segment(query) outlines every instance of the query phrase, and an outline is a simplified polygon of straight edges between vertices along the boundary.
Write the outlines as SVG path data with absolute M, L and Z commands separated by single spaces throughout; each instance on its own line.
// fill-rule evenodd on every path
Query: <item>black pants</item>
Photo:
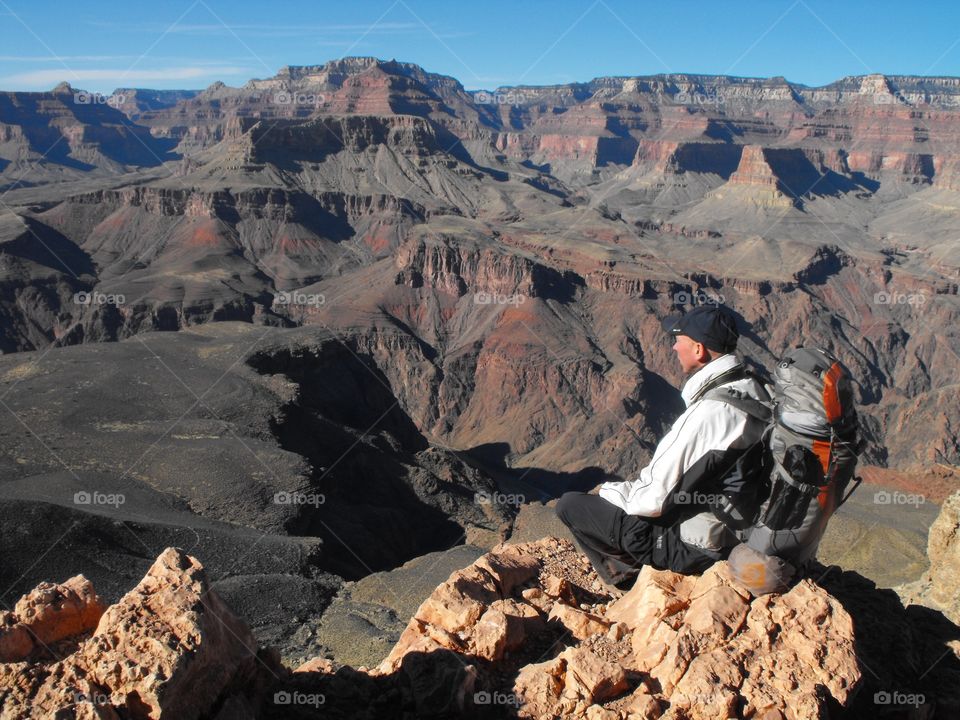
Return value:
M 556 508 L 556 515 L 570 530 L 599 575 L 605 582 L 619 586 L 634 581 L 643 565 L 689 574 L 701 572 L 714 563 L 714 559 L 683 543 L 679 534 L 679 523 L 669 527 L 662 527 L 640 517 L 628 514 L 618 507 L 599 496 L 578 492 L 567 492 L 559 499 Z

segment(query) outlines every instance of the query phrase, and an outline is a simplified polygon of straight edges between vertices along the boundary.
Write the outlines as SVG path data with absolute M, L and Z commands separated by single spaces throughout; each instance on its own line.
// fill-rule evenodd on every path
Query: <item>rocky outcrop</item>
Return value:
M 368 675 L 375 678 L 406 678 L 414 688 L 425 669 L 407 662 L 413 658 L 446 658 L 452 653 L 469 659 L 461 692 L 451 689 L 449 710 L 469 715 L 489 703 L 509 705 L 522 717 L 659 717 L 665 710 L 673 717 L 715 717 L 745 700 L 754 713 L 784 710 L 800 692 L 809 708 L 796 717 L 811 717 L 828 697 L 847 705 L 861 680 L 853 650 L 853 630 L 850 618 L 835 600 L 811 583 L 803 583 L 786 595 L 755 600 L 734 585 L 723 565 L 697 579 L 646 569 L 631 592 L 612 604 L 583 558 L 566 542 L 550 539 L 523 545 L 502 547 L 455 574 L 423 603 L 388 657 Z M 313 660 L 297 672 L 332 674 L 332 667 Z M 503 678 L 516 677 L 511 686 L 494 686 L 501 666 Z M 829 692 L 813 691 L 817 685 Z
M 960 492 L 948 499 L 930 530 L 928 541 L 928 554 L 931 565 L 928 577 L 930 582 L 929 599 L 944 610 L 945 614 L 955 622 L 960 623 Z
M 504 252 L 481 241 L 470 242 L 467 238 L 432 233 L 425 238 L 411 239 L 398 249 L 394 259 L 398 270 L 396 283 L 416 287 L 426 286 L 456 297 L 466 294 L 468 288 L 473 290 L 479 304 L 492 304 L 521 305 L 534 297 L 553 294 L 570 294 L 573 278 L 566 278 L 549 265 L 538 262 L 524 253 Z
M 152 136 L 148 128 L 130 122 L 116 107 L 125 100 L 120 94 L 106 95 L 74 88 L 64 82 L 49 92 L 0 92 L 0 137 L 11 144 L 0 151 L 0 171 L 5 170 L 6 161 L 12 161 L 12 178 L 25 174 L 27 163 L 38 163 L 27 185 L 66 179 L 78 179 L 89 173 L 101 176 L 125 171 L 132 167 L 154 167 L 173 157 L 169 154 L 172 143 Z M 20 182 L 14 182 L 11 187 L 19 186 Z
M 303 663 L 293 672 L 281 666 L 272 650 L 257 649 L 249 631 L 210 589 L 198 561 L 171 547 L 163 552 L 139 584 L 100 616 L 73 612 L 67 627 L 75 642 L 62 657 L 35 656 L 25 661 L 0 663 L 0 707 L 4 718 L 46 717 L 71 711 L 71 717 L 194 718 L 366 717 L 370 718 L 489 717 L 708 720 L 725 717 L 803 720 L 826 717 L 860 717 L 888 704 L 891 718 L 946 717 L 960 709 L 960 661 L 949 643 L 960 637 L 960 628 L 942 619 L 905 610 L 890 592 L 880 592 L 858 575 L 816 566 L 787 592 L 754 597 L 736 583 L 724 561 L 695 577 L 644 567 L 630 591 L 615 599 L 605 590 L 587 560 L 568 541 L 550 538 L 518 545 L 501 545 L 452 575 L 419 606 L 394 647 L 376 668 L 342 666 L 320 656 Z M 65 617 L 64 608 L 95 607 L 93 589 L 78 576 L 58 588 L 43 585 L 16 605 L 26 616 Z
M 6 663 L 23 661 L 36 653 L 40 653 L 60 641 L 83 633 L 96 626 L 104 610 L 104 606 L 94 590 L 91 582 L 82 575 L 78 575 L 61 584 L 43 583 L 18 601 L 11 612 L 0 612 L 0 662 Z
M 643 170 L 669 174 L 680 174 L 689 172 L 718 174 L 727 180 L 738 166 L 744 146 L 725 143 L 684 142 L 676 141 L 644 140 L 640 142 L 632 165 Z
M 927 555 L 931 565 L 920 580 L 898 588 L 899 595 L 904 598 L 904 602 L 921 604 L 940 611 L 955 623 L 960 624 L 960 491 L 946 499 L 937 518 L 929 529 Z
M 536 718 L 569 717 L 658 717 L 665 708 L 675 717 L 715 718 L 738 709 L 750 716 L 780 712 L 785 717 L 789 706 L 802 717 L 816 717 L 829 699 L 846 706 L 862 681 L 854 650 L 854 632 L 851 619 L 838 602 L 810 581 L 802 582 L 785 595 L 754 599 L 735 584 L 723 562 L 698 578 L 645 568 L 628 594 L 612 603 L 578 604 L 576 596 L 600 586 L 594 580 L 583 586 L 591 573 L 568 543 L 548 539 L 537 543 L 499 548 L 449 579 L 420 608 L 394 649 L 376 671 L 381 674 L 397 671 L 408 654 L 446 650 L 489 661 L 500 661 L 551 622 L 562 631 L 551 658 L 522 666 L 512 689 L 519 716 Z M 563 563 L 570 579 L 553 576 L 548 568 Z
M 757 189 L 757 202 L 764 206 L 781 206 L 786 207 L 796 204 L 796 199 L 788 195 L 789 191 L 771 167 L 766 151 L 761 146 L 745 146 L 737 170 L 729 177 L 728 186 L 735 188 L 739 187 Z
M 0 706 L 4 718 L 51 717 L 88 717 L 148 719 L 209 717 L 220 707 L 236 703 L 248 705 L 278 663 L 269 652 L 259 651 L 249 630 L 210 589 L 200 563 L 178 550 L 169 548 L 162 553 L 139 584 L 100 616 L 95 612 L 80 613 L 68 629 L 89 634 L 71 654 L 51 662 L 39 663 L 18 662 L 0 665 Z M 64 615 L 63 595 L 42 586 L 16 606 L 33 607 L 37 615 Z M 91 595 L 93 590 L 75 577 L 70 588 Z

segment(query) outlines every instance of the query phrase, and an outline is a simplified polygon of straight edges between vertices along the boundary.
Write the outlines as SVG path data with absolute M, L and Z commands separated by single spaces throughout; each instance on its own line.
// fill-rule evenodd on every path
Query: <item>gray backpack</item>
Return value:
M 741 505 L 738 514 L 748 520 L 732 527 L 743 542 L 730 556 L 731 569 L 740 581 L 757 594 L 786 588 L 792 578 L 814 557 L 830 517 L 849 496 L 843 494 L 855 471 L 858 452 L 858 424 L 850 375 L 832 354 L 817 348 L 799 348 L 788 353 L 775 368 L 772 392 L 772 417 L 762 440 L 762 448 L 754 448 L 752 466 L 734 469 L 733 477 L 740 476 L 741 484 L 754 490 L 753 498 L 764 498 L 752 507 Z M 709 397 L 724 400 L 722 396 L 712 392 Z M 850 493 L 861 483 L 858 477 Z M 737 406 L 736 398 L 727 400 Z M 716 516 L 727 522 L 719 511 Z

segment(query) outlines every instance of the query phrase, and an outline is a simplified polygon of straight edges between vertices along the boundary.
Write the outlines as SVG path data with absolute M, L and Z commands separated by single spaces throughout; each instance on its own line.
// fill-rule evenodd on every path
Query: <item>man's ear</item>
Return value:
M 697 347 L 695 350 L 697 361 L 705 364 L 709 363 L 712 359 L 711 351 L 702 343 L 697 343 Z

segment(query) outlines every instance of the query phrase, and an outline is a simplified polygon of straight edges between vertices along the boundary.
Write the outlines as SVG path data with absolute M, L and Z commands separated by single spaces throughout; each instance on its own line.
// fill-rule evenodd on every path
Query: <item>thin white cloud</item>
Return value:
M 129 86 L 138 82 L 149 81 L 184 80 L 226 75 L 251 77 L 252 72 L 251 68 L 220 66 L 218 67 L 176 67 L 151 70 L 140 70 L 126 71 L 122 69 L 77 69 L 69 72 L 62 69 L 45 69 L 16 74 L 0 78 L 0 83 L 5 85 L 14 84 L 46 87 L 59 82 L 66 78 L 72 83 L 83 81 L 97 82 L 114 81 L 118 84 Z
M 158 32 L 162 31 L 173 34 L 222 35 L 242 34 L 247 36 L 266 37 L 291 37 L 332 34 L 343 34 L 348 35 L 369 30 L 368 26 L 362 24 L 320 25 L 278 25 L 244 24 L 225 25 L 217 23 L 199 24 L 177 24 L 172 27 L 162 27 L 154 23 L 144 23 L 134 24 L 103 21 L 89 21 L 91 25 L 130 32 Z M 419 29 L 418 23 L 383 23 L 370 32 L 379 34 L 399 34 L 413 32 Z
M 88 55 L 0 55 L 0 62 L 6 61 L 11 62 L 57 63 L 70 62 L 95 62 L 99 63 L 130 60 L 139 58 L 141 55 L 106 55 L 100 56 Z M 152 61 L 167 61 L 194 66 L 207 66 L 213 68 L 226 66 L 247 60 L 247 58 L 237 57 L 226 59 L 193 58 L 180 55 L 176 56 L 150 55 Z
M 82 62 L 100 62 L 132 59 L 138 56 L 132 55 L 88 56 L 81 55 L 69 56 L 30 56 L 8 55 L 0 55 L 0 61 L 27 62 L 59 62 L 63 61 Z
M 358 33 L 381 35 L 399 35 L 417 33 L 423 29 L 419 23 L 405 22 L 382 23 L 372 28 L 362 24 L 299 25 L 225 24 L 214 23 L 176 24 L 171 27 L 162 27 L 158 24 L 148 23 L 133 24 L 104 21 L 89 21 L 88 24 L 116 31 L 195 35 L 216 36 L 226 36 L 241 35 L 249 37 L 281 38 L 286 37 L 319 37 L 318 45 L 339 45 L 348 42 Z M 474 32 L 456 31 L 438 31 L 436 36 L 447 39 L 458 39 L 474 35 Z M 342 40 L 335 40 L 330 37 L 343 36 Z

